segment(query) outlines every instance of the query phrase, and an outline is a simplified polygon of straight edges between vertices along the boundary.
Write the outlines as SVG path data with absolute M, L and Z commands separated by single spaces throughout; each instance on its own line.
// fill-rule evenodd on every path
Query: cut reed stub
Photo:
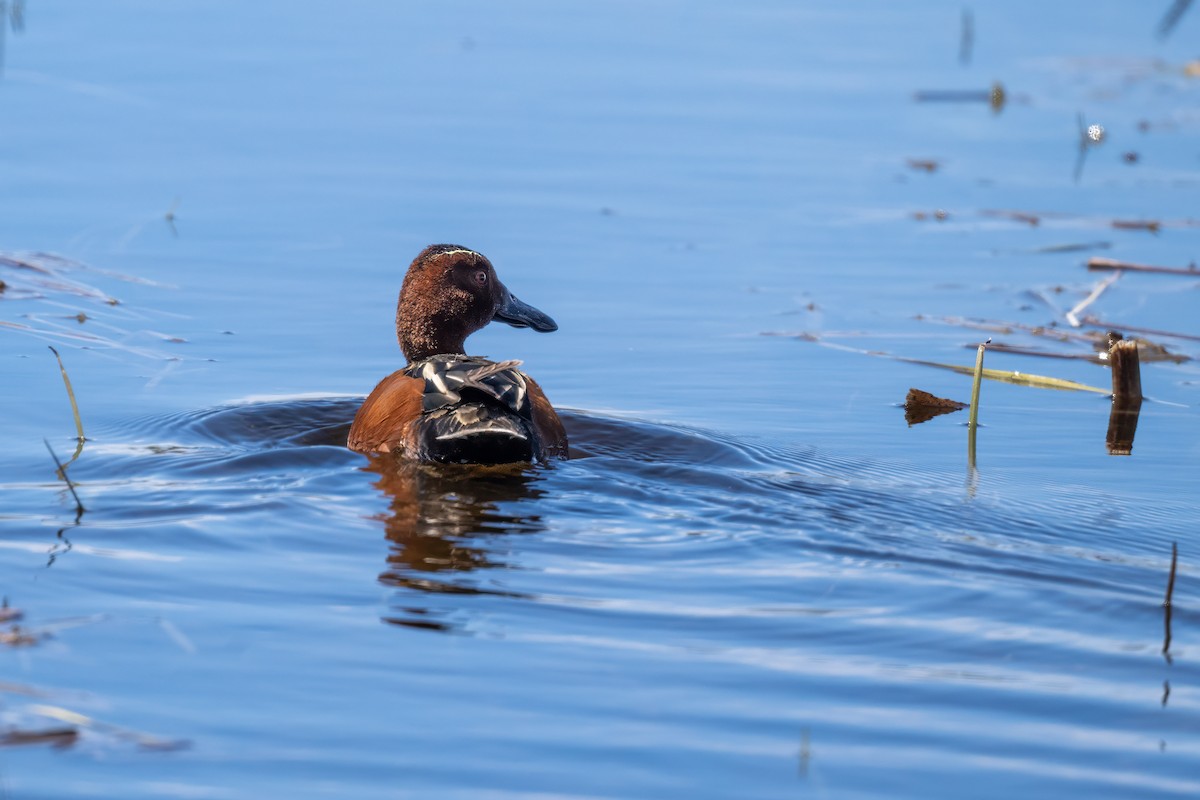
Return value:
M 1131 455 L 1143 397 L 1140 378 L 1140 364 L 1137 341 L 1123 339 L 1120 333 L 1109 332 L 1109 361 L 1112 374 L 1112 406 L 1106 438 L 1106 447 L 1110 455 Z
M 1140 363 L 1137 341 L 1124 339 L 1120 333 L 1110 331 L 1108 335 L 1109 339 L 1109 361 L 1112 373 L 1112 381 L 1114 402 L 1118 400 L 1136 400 L 1139 404 L 1142 399 L 1142 393 L 1140 377 Z

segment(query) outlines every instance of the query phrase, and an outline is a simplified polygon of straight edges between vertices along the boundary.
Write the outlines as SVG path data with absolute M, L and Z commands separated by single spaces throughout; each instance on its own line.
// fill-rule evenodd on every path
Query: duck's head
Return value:
M 396 322 L 398 341 L 405 356 L 411 363 L 434 355 L 465 353 L 464 342 L 469 335 L 495 320 L 517 327 L 528 327 L 540 332 L 557 331 L 557 325 L 549 316 L 516 298 L 499 280 L 490 261 L 480 253 L 458 245 L 439 244 L 426 247 L 412 262 L 404 279 L 398 300 Z

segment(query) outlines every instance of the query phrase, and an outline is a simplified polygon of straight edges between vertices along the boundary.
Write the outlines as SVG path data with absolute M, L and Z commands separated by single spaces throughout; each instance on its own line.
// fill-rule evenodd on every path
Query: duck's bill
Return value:
M 534 307 L 521 301 L 506 290 L 504 301 L 494 315 L 494 319 L 519 328 L 528 327 L 539 332 L 553 332 L 559 328 L 552 318 Z

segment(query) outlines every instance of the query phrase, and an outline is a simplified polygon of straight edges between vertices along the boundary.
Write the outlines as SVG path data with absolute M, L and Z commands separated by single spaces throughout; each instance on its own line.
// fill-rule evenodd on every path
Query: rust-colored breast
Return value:
M 426 381 L 408 376 L 402 371 L 397 371 L 384 378 L 368 396 L 358 411 L 350 430 L 347 444 L 350 449 L 366 453 L 380 453 L 395 452 L 411 449 L 411 438 L 414 422 L 422 415 L 422 398 Z
M 529 375 L 524 375 L 528 385 L 529 397 L 532 409 L 532 421 L 545 458 L 566 458 L 568 454 L 568 443 L 565 429 L 557 413 L 539 385 Z

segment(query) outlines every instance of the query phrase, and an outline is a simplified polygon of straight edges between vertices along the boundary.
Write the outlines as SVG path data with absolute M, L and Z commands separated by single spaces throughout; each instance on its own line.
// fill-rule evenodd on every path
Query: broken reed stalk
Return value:
M 988 340 L 978 346 L 976 362 L 973 377 L 973 382 L 968 425 L 972 433 L 977 426 L 979 398 L 983 369 L 984 352 L 986 348 L 991 342 L 991 337 Z
M 47 439 L 43 439 L 44 443 L 56 465 L 59 474 L 66 483 L 75 501 L 77 509 L 77 514 L 81 516 L 86 509 L 81 502 L 72 482 L 66 472 L 65 468 L 53 450 Z
M 77 432 L 78 441 L 81 443 L 86 440 L 82 426 L 81 419 L 76 399 L 71 382 L 60 355 L 56 349 L 52 346 L 48 346 L 56 357 L 71 405 Z
M 1177 565 L 1177 543 L 1173 542 L 1172 547 L 1172 557 L 1166 594 L 1164 602 L 1164 614 L 1165 634 L 1162 653 L 1169 658 L 1169 649 L 1171 641 L 1171 632 L 1172 598 L 1175 581 Z
M 1122 270 L 1134 272 L 1179 275 L 1194 277 L 1200 277 L 1200 270 L 1193 265 L 1185 268 L 1166 267 L 1140 264 L 1099 257 L 1091 257 L 1087 263 L 1087 268 L 1092 271 L 1101 271 Z
M 973 474 L 976 466 L 976 436 L 980 390 L 983 373 L 983 361 L 985 348 L 992 342 L 991 338 L 978 346 L 976 362 L 974 372 L 968 424 L 968 461 L 969 475 Z

